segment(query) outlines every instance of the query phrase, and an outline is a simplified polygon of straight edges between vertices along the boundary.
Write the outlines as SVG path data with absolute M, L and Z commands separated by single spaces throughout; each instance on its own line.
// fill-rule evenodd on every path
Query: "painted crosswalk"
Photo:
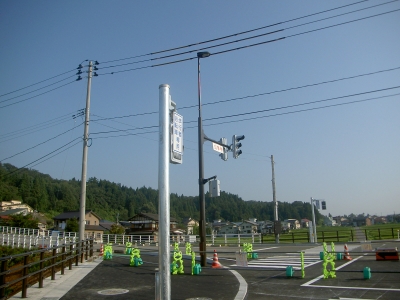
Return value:
M 301 270 L 301 263 L 300 254 L 298 255 L 290 255 L 274 256 L 265 258 L 253 259 L 249 259 L 247 263 L 247 268 L 266 268 L 281 269 L 285 269 L 289 266 L 292 266 L 296 270 Z M 308 256 L 304 255 L 304 267 L 306 268 L 313 265 L 321 262 L 320 258 L 314 255 L 312 256 Z M 235 263 L 232 267 L 237 266 Z

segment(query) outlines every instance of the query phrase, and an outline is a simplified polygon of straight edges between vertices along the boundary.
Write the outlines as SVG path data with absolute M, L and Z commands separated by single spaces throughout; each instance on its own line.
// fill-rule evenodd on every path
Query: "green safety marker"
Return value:
M 291 266 L 287 266 L 286 269 L 286 276 L 289 277 L 293 277 L 294 271 L 293 267 Z
M 322 267 L 323 265 L 323 278 L 326 279 L 330 277 L 332 278 L 336 278 L 336 273 L 335 264 L 334 260 L 335 260 L 334 252 L 335 252 L 334 244 L 332 241 L 331 246 L 331 252 L 328 252 L 326 243 L 324 241 L 323 246 L 323 251 L 324 249 L 323 255 L 323 257 L 324 255 Z M 328 270 L 328 265 L 330 265 L 330 270 Z
M 191 245 L 189 242 L 186 242 L 186 255 L 191 255 L 192 252 Z
M 365 267 L 363 270 L 363 273 L 364 279 L 370 279 L 371 277 L 371 271 L 369 267 Z

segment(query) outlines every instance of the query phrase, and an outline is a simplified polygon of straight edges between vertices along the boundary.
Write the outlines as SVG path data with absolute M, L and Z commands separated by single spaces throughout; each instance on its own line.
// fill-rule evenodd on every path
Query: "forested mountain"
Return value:
M 34 170 L 26 169 L 19 169 L 9 164 L 0 164 L 0 201 L 21 200 L 36 210 L 51 217 L 65 211 L 79 210 L 81 181 L 74 178 L 70 180 L 58 180 Z M 102 218 L 114 221 L 118 218 L 120 220 L 126 220 L 139 212 L 158 213 L 158 191 L 150 187 L 132 188 L 108 181 L 95 178 L 90 178 L 87 183 L 86 190 L 87 197 L 86 202 L 86 209 L 92 210 Z M 210 222 L 217 219 L 232 221 L 246 220 L 250 218 L 256 218 L 260 220 L 274 220 L 274 207 L 273 202 L 245 201 L 237 195 L 222 192 L 219 197 L 212 198 L 206 193 L 206 219 Z M 198 220 L 200 215 L 198 197 L 170 194 L 170 215 L 180 220 L 186 217 L 191 217 Z M 312 219 L 310 203 L 297 201 L 292 203 L 279 202 L 279 220 L 290 218 L 298 219 L 305 218 Z M 317 223 L 321 216 L 317 210 L 315 210 Z

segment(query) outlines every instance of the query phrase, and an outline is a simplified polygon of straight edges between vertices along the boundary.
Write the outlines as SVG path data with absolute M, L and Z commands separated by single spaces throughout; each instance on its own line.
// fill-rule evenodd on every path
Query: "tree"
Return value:
M 67 220 L 65 230 L 67 232 L 79 232 L 79 224 L 77 219 L 75 218 Z
M 117 224 L 113 224 L 110 229 L 110 234 L 124 234 L 125 232 L 125 228 L 121 225 Z
M 34 218 L 32 214 L 24 215 L 20 214 L 16 214 L 14 215 L 10 215 L 8 220 L 3 221 L 4 226 L 27 228 L 38 229 L 38 221 Z

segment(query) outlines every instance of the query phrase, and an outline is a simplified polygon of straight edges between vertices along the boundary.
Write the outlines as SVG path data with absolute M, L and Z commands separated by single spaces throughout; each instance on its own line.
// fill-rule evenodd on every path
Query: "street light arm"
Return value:
M 207 137 L 204 133 L 203 131 L 203 139 L 206 140 L 210 141 L 219 145 L 223 147 L 228 149 L 230 152 L 231 148 L 232 145 L 226 145 L 222 143 L 219 141 L 217 141 Z
M 202 184 L 203 182 L 203 186 L 205 184 L 212 179 L 216 179 L 218 177 L 216 175 L 207 179 L 203 179 Z

